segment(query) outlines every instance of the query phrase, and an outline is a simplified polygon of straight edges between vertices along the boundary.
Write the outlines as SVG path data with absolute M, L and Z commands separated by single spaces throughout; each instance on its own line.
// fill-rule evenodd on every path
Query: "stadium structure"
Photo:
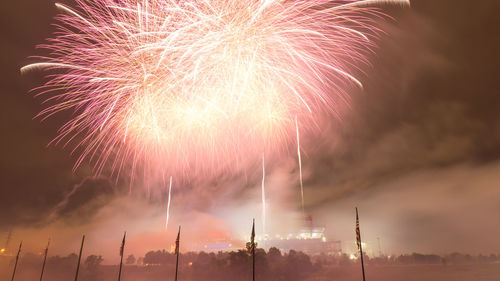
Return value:
M 324 226 L 313 226 L 312 216 L 307 216 L 303 227 L 296 233 L 278 234 L 271 236 L 269 235 L 259 236 L 255 237 L 259 248 L 263 248 L 267 250 L 272 247 L 278 248 L 282 252 L 289 252 L 290 250 L 301 251 L 310 255 L 324 254 L 331 255 L 338 255 L 342 254 L 342 244 L 340 240 L 328 240 L 325 235 L 326 229 Z M 210 241 L 196 247 L 196 251 L 213 252 L 221 252 L 236 251 L 245 248 L 245 241 L 239 241 L 228 237 L 222 239 Z

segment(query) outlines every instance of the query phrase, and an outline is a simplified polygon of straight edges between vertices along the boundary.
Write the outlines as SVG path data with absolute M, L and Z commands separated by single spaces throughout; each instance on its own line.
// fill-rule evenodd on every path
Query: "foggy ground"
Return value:
M 400 265 L 378 266 L 367 266 L 367 279 L 371 281 L 487 281 L 500 280 L 500 264 L 495 264 L 452 265 Z M 347 267 L 338 267 L 322 272 L 315 276 L 305 280 L 310 281 L 322 281 L 333 280 L 348 281 L 361 280 L 360 272 L 358 267 L 351 266 Z
M 500 279 L 500 262 L 492 263 L 454 264 L 414 265 L 376 265 L 370 264 L 366 266 L 367 280 L 376 281 L 491 281 Z M 359 264 L 350 264 L 348 265 L 331 265 L 314 268 L 307 276 L 302 277 L 294 276 L 292 280 L 315 281 L 327 281 L 332 280 L 349 281 L 362 280 Z M 140 281 L 173 280 L 173 264 L 162 266 L 125 266 L 121 281 Z M 196 269 L 191 266 L 187 266 L 180 271 L 179 281 L 206 281 L 237 280 L 251 280 L 250 269 L 250 262 L 248 269 L 237 277 L 221 278 L 220 273 L 215 273 L 213 268 Z M 100 266 L 97 271 L 92 272 L 82 263 L 79 279 L 81 281 L 106 281 L 117 280 L 118 266 Z M 30 262 L 28 264 L 21 261 L 18 267 L 18 272 L 15 281 L 26 281 L 39 280 L 41 262 L 37 264 Z M 64 268 L 55 269 L 48 267 L 43 280 L 49 281 L 59 281 L 74 280 L 74 265 L 69 265 Z M 13 267 L 13 260 L 1 256 L 0 263 L 0 280 L 10 280 Z M 279 277 L 272 278 L 272 274 L 269 270 L 266 277 L 259 280 L 290 280 Z

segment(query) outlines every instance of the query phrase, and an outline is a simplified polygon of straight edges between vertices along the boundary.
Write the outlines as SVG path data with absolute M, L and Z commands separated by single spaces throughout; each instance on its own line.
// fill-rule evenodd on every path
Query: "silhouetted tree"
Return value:
M 102 256 L 92 255 L 91 255 L 87 257 L 84 263 L 87 270 L 92 271 L 96 271 L 99 267 L 103 260 Z
M 246 250 L 249 251 L 247 252 L 251 254 L 251 246 L 252 248 L 251 242 L 247 242 L 246 245 Z M 259 243 L 255 242 L 255 247 L 258 248 L 258 244 Z
M 358 267 L 348 266 L 359 261 L 351 261 L 347 254 L 337 255 L 323 255 L 309 256 L 301 252 L 293 251 L 283 254 L 276 248 L 271 248 L 267 253 L 262 249 L 256 248 L 256 272 L 258 281 L 317 281 L 342 280 L 346 271 L 359 271 Z M 202 252 L 198 253 L 183 253 L 180 262 L 182 273 L 182 280 L 231 281 L 238 280 L 251 280 L 251 256 L 247 249 L 242 249 L 238 251 L 229 252 L 209 253 Z M 396 267 L 400 264 L 445 264 L 451 268 L 455 264 L 466 264 L 467 268 L 473 268 L 468 263 L 495 263 L 499 256 L 493 254 L 473 256 L 457 253 L 442 257 L 435 255 L 413 253 L 392 257 L 379 257 L 368 260 L 372 264 L 391 264 Z M 163 250 L 161 251 L 149 251 L 144 259 L 146 263 L 156 265 L 151 267 L 131 267 L 127 269 L 126 279 L 156 281 L 169 279 L 165 277 L 172 276 L 175 269 L 175 256 Z M 107 281 L 116 280 L 116 267 L 112 266 L 108 267 L 100 266 L 103 260 L 101 256 L 89 255 L 82 263 L 79 281 Z M 78 257 L 75 253 L 65 257 L 53 256 L 47 259 L 47 280 L 73 280 Z M 41 260 L 40 255 L 26 253 L 23 257 L 22 264 L 23 272 L 29 272 L 31 267 L 33 272 L 39 273 Z M 136 260 L 132 254 L 126 258 L 126 263 L 131 264 Z M 0 271 L 0 280 L 3 277 Z M 344 266 L 351 267 L 346 270 Z
M 172 254 L 164 250 L 160 251 L 159 250 L 157 251 L 151 251 L 147 253 L 146 254 L 143 260 L 144 265 L 145 264 L 158 265 L 172 264 L 175 260 L 175 255 Z
M 348 255 L 344 253 L 343 253 L 339 259 L 338 264 L 341 266 L 346 266 L 351 264 L 351 261 Z
M 268 254 L 267 254 L 270 261 L 275 261 L 280 260 L 282 256 L 281 252 L 278 248 L 274 247 L 271 247 L 268 252 Z
M 309 256 L 301 252 L 297 252 L 291 249 L 285 257 L 285 269 L 286 267 L 285 276 L 285 280 L 302 280 L 304 276 L 307 276 L 312 270 L 312 264 Z
M 135 256 L 131 254 L 132 255 L 128 255 L 127 259 L 126 257 L 126 262 L 124 262 L 128 265 L 134 264 L 136 261 L 136 260 Z

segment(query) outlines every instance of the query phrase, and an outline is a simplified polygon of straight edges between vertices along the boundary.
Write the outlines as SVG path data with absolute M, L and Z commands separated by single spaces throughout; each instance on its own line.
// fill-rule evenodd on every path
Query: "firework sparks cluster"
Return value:
M 296 130 L 306 131 L 314 128 L 320 118 L 339 114 L 339 108 L 349 102 L 348 88 L 362 85 L 353 73 L 360 73 L 359 67 L 368 64 L 368 56 L 374 48 L 373 38 L 380 32 L 375 21 L 384 14 L 372 5 L 387 2 L 405 4 L 409 1 L 297 0 L 102 0 L 95 1 L 78 0 L 76 9 L 56 4 L 63 13 L 58 16 L 58 32 L 42 48 L 49 50 L 51 55 L 36 58 L 40 61 L 24 67 L 23 72 L 41 68 L 51 71 L 50 80 L 36 91 L 45 96 L 49 105 L 39 116 L 47 117 L 62 111 L 73 110 L 73 118 L 63 125 L 55 142 L 71 143 L 76 151 L 82 151 L 76 166 L 86 159 L 95 163 L 97 174 L 107 167 L 118 174 L 125 168 L 138 169 L 152 169 L 165 175 L 192 176 L 242 168 L 261 157 L 262 153 L 283 153 L 296 139 Z

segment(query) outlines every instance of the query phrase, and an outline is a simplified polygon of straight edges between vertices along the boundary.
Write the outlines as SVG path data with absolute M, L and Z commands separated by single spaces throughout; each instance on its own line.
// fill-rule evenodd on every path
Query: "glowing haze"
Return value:
M 376 19 L 384 15 L 374 5 L 385 3 L 409 4 L 409 1 L 264 0 L 163 0 L 100 0 L 96 1 L 76 0 L 77 8 L 55 4 L 63 13 L 58 16 L 58 32 L 42 48 L 50 51 L 50 55 L 37 57 L 38 61 L 22 68 L 22 72 L 44 68 L 51 73 L 46 84 L 34 91 L 46 97 L 47 108 L 39 114 L 45 118 L 62 111 L 73 111 L 72 118 L 60 128 L 60 133 L 54 141 L 72 145 L 80 154 L 76 167 L 86 159 L 94 163 L 97 175 L 108 166 L 117 176 L 122 170 L 145 171 L 181 178 L 203 176 L 244 170 L 265 155 L 286 153 L 290 145 L 298 141 L 298 131 L 307 132 L 315 129 L 325 116 L 338 116 L 341 107 L 349 102 L 348 89 L 362 86 L 357 76 L 368 63 L 367 57 L 375 47 L 373 40 L 380 31 L 376 26 Z

